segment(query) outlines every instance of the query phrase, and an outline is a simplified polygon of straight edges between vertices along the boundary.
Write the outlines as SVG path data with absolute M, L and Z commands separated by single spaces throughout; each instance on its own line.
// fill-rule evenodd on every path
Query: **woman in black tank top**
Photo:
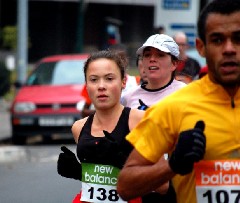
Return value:
M 74 123 L 72 127 L 72 131 L 74 139 L 77 144 L 77 160 L 74 154 L 64 146 L 62 150 L 64 152 L 59 155 L 58 164 L 58 173 L 64 177 L 77 179 L 82 181 L 81 193 L 77 195 L 73 201 L 74 203 L 85 202 L 124 202 L 117 193 L 116 189 L 117 177 L 120 170 L 123 166 L 133 147 L 126 141 L 125 137 L 137 124 L 144 115 L 144 111 L 134 109 L 126 108 L 120 104 L 121 91 L 125 86 L 126 82 L 125 77 L 126 61 L 126 57 L 119 53 L 111 51 L 102 51 L 91 54 L 85 64 L 84 71 L 88 93 L 95 107 L 95 113 L 85 118 L 79 120 Z M 133 202 L 140 203 L 142 198 L 138 198 L 127 202 Z
M 91 134 L 91 128 L 93 120 L 94 115 L 90 115 L 84 125 L 80 134 L 77 146 L 77 156 L 81 162 L 98 163 L 117 166 L 118 168 L 122 168 L 127 157 L 131 151 L 132 147 L 130 143 L 125 140 L 125 136 L 130 132 L 128 124 L 129 116 L 130 108 L 124 108 L 116 126 L 113 131 L 109 133 L 105 132 L 105 137 L 96 137 Z M 106 134 L 107 133 L 107 137 Z

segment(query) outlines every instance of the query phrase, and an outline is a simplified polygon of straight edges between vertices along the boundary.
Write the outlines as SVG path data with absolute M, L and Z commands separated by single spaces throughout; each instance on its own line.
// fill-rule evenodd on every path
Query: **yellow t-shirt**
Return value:
M 233 99 L 232 99 L 222 87 L 211 82 L 208 76 L 206 76 L 201 79 L 196 81 L 168 96 L 147 110 L 143 120 L 138 124 L 136 128 L 131 131 L 127 137 L 127 140 L 131 142 L 139 153 L 147 159 L 155 163 L 164 153 L 171 153 L 177 141 L 179 133 L 182 131 L 193 128 L 198 120 L 203 120 L 205 123 L 205 128 L 204 132 L 206 136 L 206 153 L 203 160 L 207 160 L 240 159 L 240 88 Z M 195 173 L 193 172 L 185 176 L 176 175 L 173 179 L 173 183 L 177 196 L 177 203 L 196 203 Z

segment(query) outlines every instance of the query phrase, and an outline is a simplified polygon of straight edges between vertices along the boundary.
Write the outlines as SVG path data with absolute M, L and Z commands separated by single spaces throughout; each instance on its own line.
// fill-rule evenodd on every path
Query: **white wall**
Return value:
M 171 36 L 173 36 L 176 32 L 181 31 L 185 32 L 188 36 L 189 41 L 191 45 L 194 45 L 195 39 L 197 32 L 196 26 L 197 20 L 199 14 L 200 6 L 200 0 L 158 0 L 160 1 L 156 1 L 155 11 L 154 22 L 154 27 L 157 27 L 161 25 L 165 27 L 165 33 Z

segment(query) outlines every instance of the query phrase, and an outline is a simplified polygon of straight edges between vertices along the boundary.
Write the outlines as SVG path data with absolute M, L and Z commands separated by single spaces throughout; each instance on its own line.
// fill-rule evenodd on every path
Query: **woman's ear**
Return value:
M 173 63 L 172 70 L 172 71 L 176 70 L 177 67 L 181 61 L 180 60 L 172 59 L 172 65 Z
M 203 41 L 199 38 L 196 38 L 196 48 L 199 54 L 203 57 L 205 57 L 205 45 Z
M 179 60 L 172 60 L 173 65 L 176 67 L 182 62 Z
M 125 89 L 127 80 L 127 76 L 125 75 L 122 81 L 122 89 Z

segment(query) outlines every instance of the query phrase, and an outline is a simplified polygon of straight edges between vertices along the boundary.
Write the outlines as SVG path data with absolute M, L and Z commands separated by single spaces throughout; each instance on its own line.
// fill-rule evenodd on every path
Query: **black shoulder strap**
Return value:
M 80 133 L 80 134 L 79 138 L 87 134 L 90 135 L 91 133 L 91 128 L 93 120 L 94 114 L 91 114 L 87 119 L 87 120 L 84 125 Z

